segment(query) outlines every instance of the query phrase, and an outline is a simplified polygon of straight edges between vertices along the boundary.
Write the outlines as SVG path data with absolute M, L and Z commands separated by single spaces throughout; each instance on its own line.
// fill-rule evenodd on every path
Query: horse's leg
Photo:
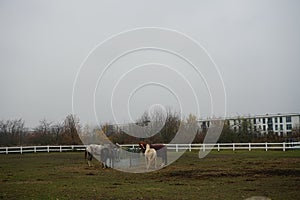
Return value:
M 116 158 L 117 156 L 117 152 L 115 150 L 113 153 L 113 169 L 115 165 L 115 162 L 117 162 Z
M 163 149 L 163 151 L 161 155 L 162 161 L 161 167 L 165 166 L 166 164 L 167 166 L 167 150 L 165 149 Z
M 87 161 L 89 168 L 91 164 L 90 163 L 89 155 L 88 154 Z
M 106 167 L 107 157 L 108 155 L 107 148 L 105 148 L 101 150 L 100 155 L 100 159 L 102 164 L 102 168 L 105 169 Z
M 93 157 L 91 153 L 90 152 L 86 153 L 88 154 L 87 157 L 88 162 L 88 166 L 91 167 L 91 162 Z
M 102 167 L 102 169 L 105 169 L 106 167 L 106 161 L 104 160 L 101 161 Z
M 167 147 L 165 147 L 164 154 L 165 165 L 167 165 Z
M 112 151 L 111 160 L 111 168 L 114 168 L 115 157 L 115 153 L 116 152 Z
M 104 169 L 108 168 L 109 167 L 107 163 L 108 157 L 105 157 L 104 165 Z
M 120 160 L 120 150 L 118 148 L 116 154 L 117 154 L 116 157 L 116 161 L 119 162 Z
M 147 169 L 148 170 L 149 170 L 151 162 L 150 158 L 149 160 L 148 158 Z
M 113 150 L 114 149 L 109 149 L 108 160 L 109 158 L 108 167 L 113 168 L 113 160 L 112 160 L 114 155 Z
M 151 158 L 150 157 L 149 169 L 151 166 L 151 169 L 154 164 L 155 166 L 155 158 L 153 154 Z
M 162 167 L 165 165 L 165 160 L 164 156 L 160 157 L 162 158 L 161 168 Z
M 152 163 L 152 164 L 156 170 L 156 154 L 153 154 Z
M 149 170 L 151 163 L 151 158 L 147 158 L 147 170 Z
M 161 167 L 164 166 L 164 154 L 163 149 L 159 149 L 157 152 L 157 157 L 161 158 L 161 161 L 162 159 Z
M 111 161 L 109 157 L 107 157 L 106 162 L 106 167 L 109 168 L 110 168 L 110 163 Z

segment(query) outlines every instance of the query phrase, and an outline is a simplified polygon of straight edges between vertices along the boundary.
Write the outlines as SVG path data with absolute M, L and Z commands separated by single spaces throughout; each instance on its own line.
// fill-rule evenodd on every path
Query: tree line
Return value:
M 10 146 L 33 145 L 71 145 L 82 144 L 78 134 L 78 132 L 80 129 L 79 119 L 73 115 L 69 115 L 61 122 L 53 123 L 45 119 L 41 120 L 37 126 L 31 130 L 25 127 L 25 122 L 23 119 L 7 120 L 0 120 L 0 146 Z
M 41 145 L 75 145 L 85 143 L 97 143 L 101 141 L 109 140 L 114 143 L 125 144 L 135 144 L 140 141 L 144 141 L 152 143 L 168 143 L 174 138 L 178 131 L 180 126 L 185 126 L 184 134 L 188 135 L 196 131 L 196 135 L 192 143 L 203 143 L 204 139 L 208 133 L 207 130 L 200 127 L 197 121 L 197 117 L 191 114 L 184 119 L 181 119 L 181 114 L 168 108 L 167 113 L 163 113 L 160 109 L 150 114 L 146 112 L 133 124 L 146 127 L 145 131 L 152 128 L 149 124 L 150 120 L 153 127 L 156 124 L 164 124 L 158 133 L 148 138 L 139 138 L 131 136 L 115 125 L 110 123 L 103 123 L 100 127 L 96 126 L 92 127 L 87 125 L 81 127 L 79 118 L 71 114 L 67 116 L 62 122 L 50 122 L 45 119 L 41 120 L 37 126 L 31 130 L 25 127 L 25 122 L 23 119 L 7 120 L 0 120 L 0 146 Z M 256 130 L 253 130 L 252 126 L 249 121 L 242 119 L 238 129 L 232 129 L 226 121 L 225 121 L 223 129 L 218 141 L 219 143 L 270 142 L 282 142 L 290 140 L 292 138 L 298 142 L 300 139 L 300 128 L 298 127 L 294 128 L 290 134 L 286 136 L 280 136 L 272 132 L 268 132 L 268 134 L 262 134 Z

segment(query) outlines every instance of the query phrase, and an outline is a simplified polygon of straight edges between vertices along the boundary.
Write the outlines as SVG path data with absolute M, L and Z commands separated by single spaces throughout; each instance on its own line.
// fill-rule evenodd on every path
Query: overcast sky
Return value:
M 256 114 L 300 112 L 300 94 L 299 89 L 300 81 L 299 77 L 300 73 L 300 2 L 295 0 L 275 1 L 277 0 L 225 1 L 139 1 L 44 1 L 0 0 L 0 119 L 8 119 L 23 118 L 27 126 L 32 127 L 37 125 L 39 121 L 44 118 L 50 121 L 62 121 L 67 114 L 72 113 L 72 96 L 73 84 L 80 65 L 94 47 L 111 36 L 130 29 L 142 27 L 161 27 L 179 31 L 193 38 L 204 47 L 219 68 L 226 89 L 227 103 L 226 108 L 228 116 Z M 156 101 L 149 101 L 146 105 L 144 100 L 149 99 L 149 93 L 154 87 L 145 93 L 141 92 L 130 105 L 134 118 Z M 177 107 L 170 91 L 158 87 L 156 92 L 161 98 L 163 106 L 168 106 L 166 99 L 170 98 L 170 107 Z M 101 113 L 100 121 L 112 121 L 111 116 L 98 105 L 97 113 Z M 83 123 L 93 123 L 92 116 L 88 114 L 79 117 Z M 152 73 L 160 74 L 158 70 L 154 67 Z M 118 100 L 114 112 L 118 113 Z M 161 69 L 161 74 L 170 73 Z M 121 120 L 126 121 L 126 117 L 122 116 Z M 204 100 L 203 109 L 207 107 Z M 177 85 L 182 88 L 182 83 Z

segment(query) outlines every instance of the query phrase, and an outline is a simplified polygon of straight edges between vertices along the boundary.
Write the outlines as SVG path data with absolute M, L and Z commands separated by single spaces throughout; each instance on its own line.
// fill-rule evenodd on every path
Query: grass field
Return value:
M 230 151 L 212 152 L 204 159 L 198 159 L 198 152 L 186 152 L 179 160 L 159 171 L 142 174 L 133 174 L 121 172 L 111 169 L 101 169 L 100 164 L 94 161 L 94 167 L 87 167 L 83 153 L 49 153 L 0 155 L 0 199 L 244 199 L 253 196 L 266 196 L 272 199 L 300 199 L 300 151 L 288 151 L 284 152 L 278 151 L 238 151 L 234 152 Z

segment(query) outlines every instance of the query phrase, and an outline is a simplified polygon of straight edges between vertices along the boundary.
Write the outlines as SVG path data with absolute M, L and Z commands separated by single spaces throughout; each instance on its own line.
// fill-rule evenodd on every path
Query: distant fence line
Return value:
M 270 150 L 280 150 L 284 151 L 292 149 L 300 149 L 300 142 L 284 142 L 282 143 L 227 143 L 205 144 L 166 144 L 168 150 L 173 150 L 177 152 L 179 151 L 186 150 L 192 151 L 193 150 L 207 151 L 208 150 L 218 150 L 216 151 L 225 150 L 233 150 L 231 151 L 240 150 L 247 150 L 249 151 L 254 150 L 258 150 L 258 149 L 267 151 Z M 80 151 L 85 151 L 85 145 L 60 145 L 58 146 L 49 145 L 45 146 L 26 146 L 4 147 L 0 147 L 0 154 L 20 153 L 21 154 L 26 153 L 49 152 L 47 153 L 54 152 Z M 137 144 L 122 144 L 121 147 L 129 149 L 134 149 L 139 148 Z

